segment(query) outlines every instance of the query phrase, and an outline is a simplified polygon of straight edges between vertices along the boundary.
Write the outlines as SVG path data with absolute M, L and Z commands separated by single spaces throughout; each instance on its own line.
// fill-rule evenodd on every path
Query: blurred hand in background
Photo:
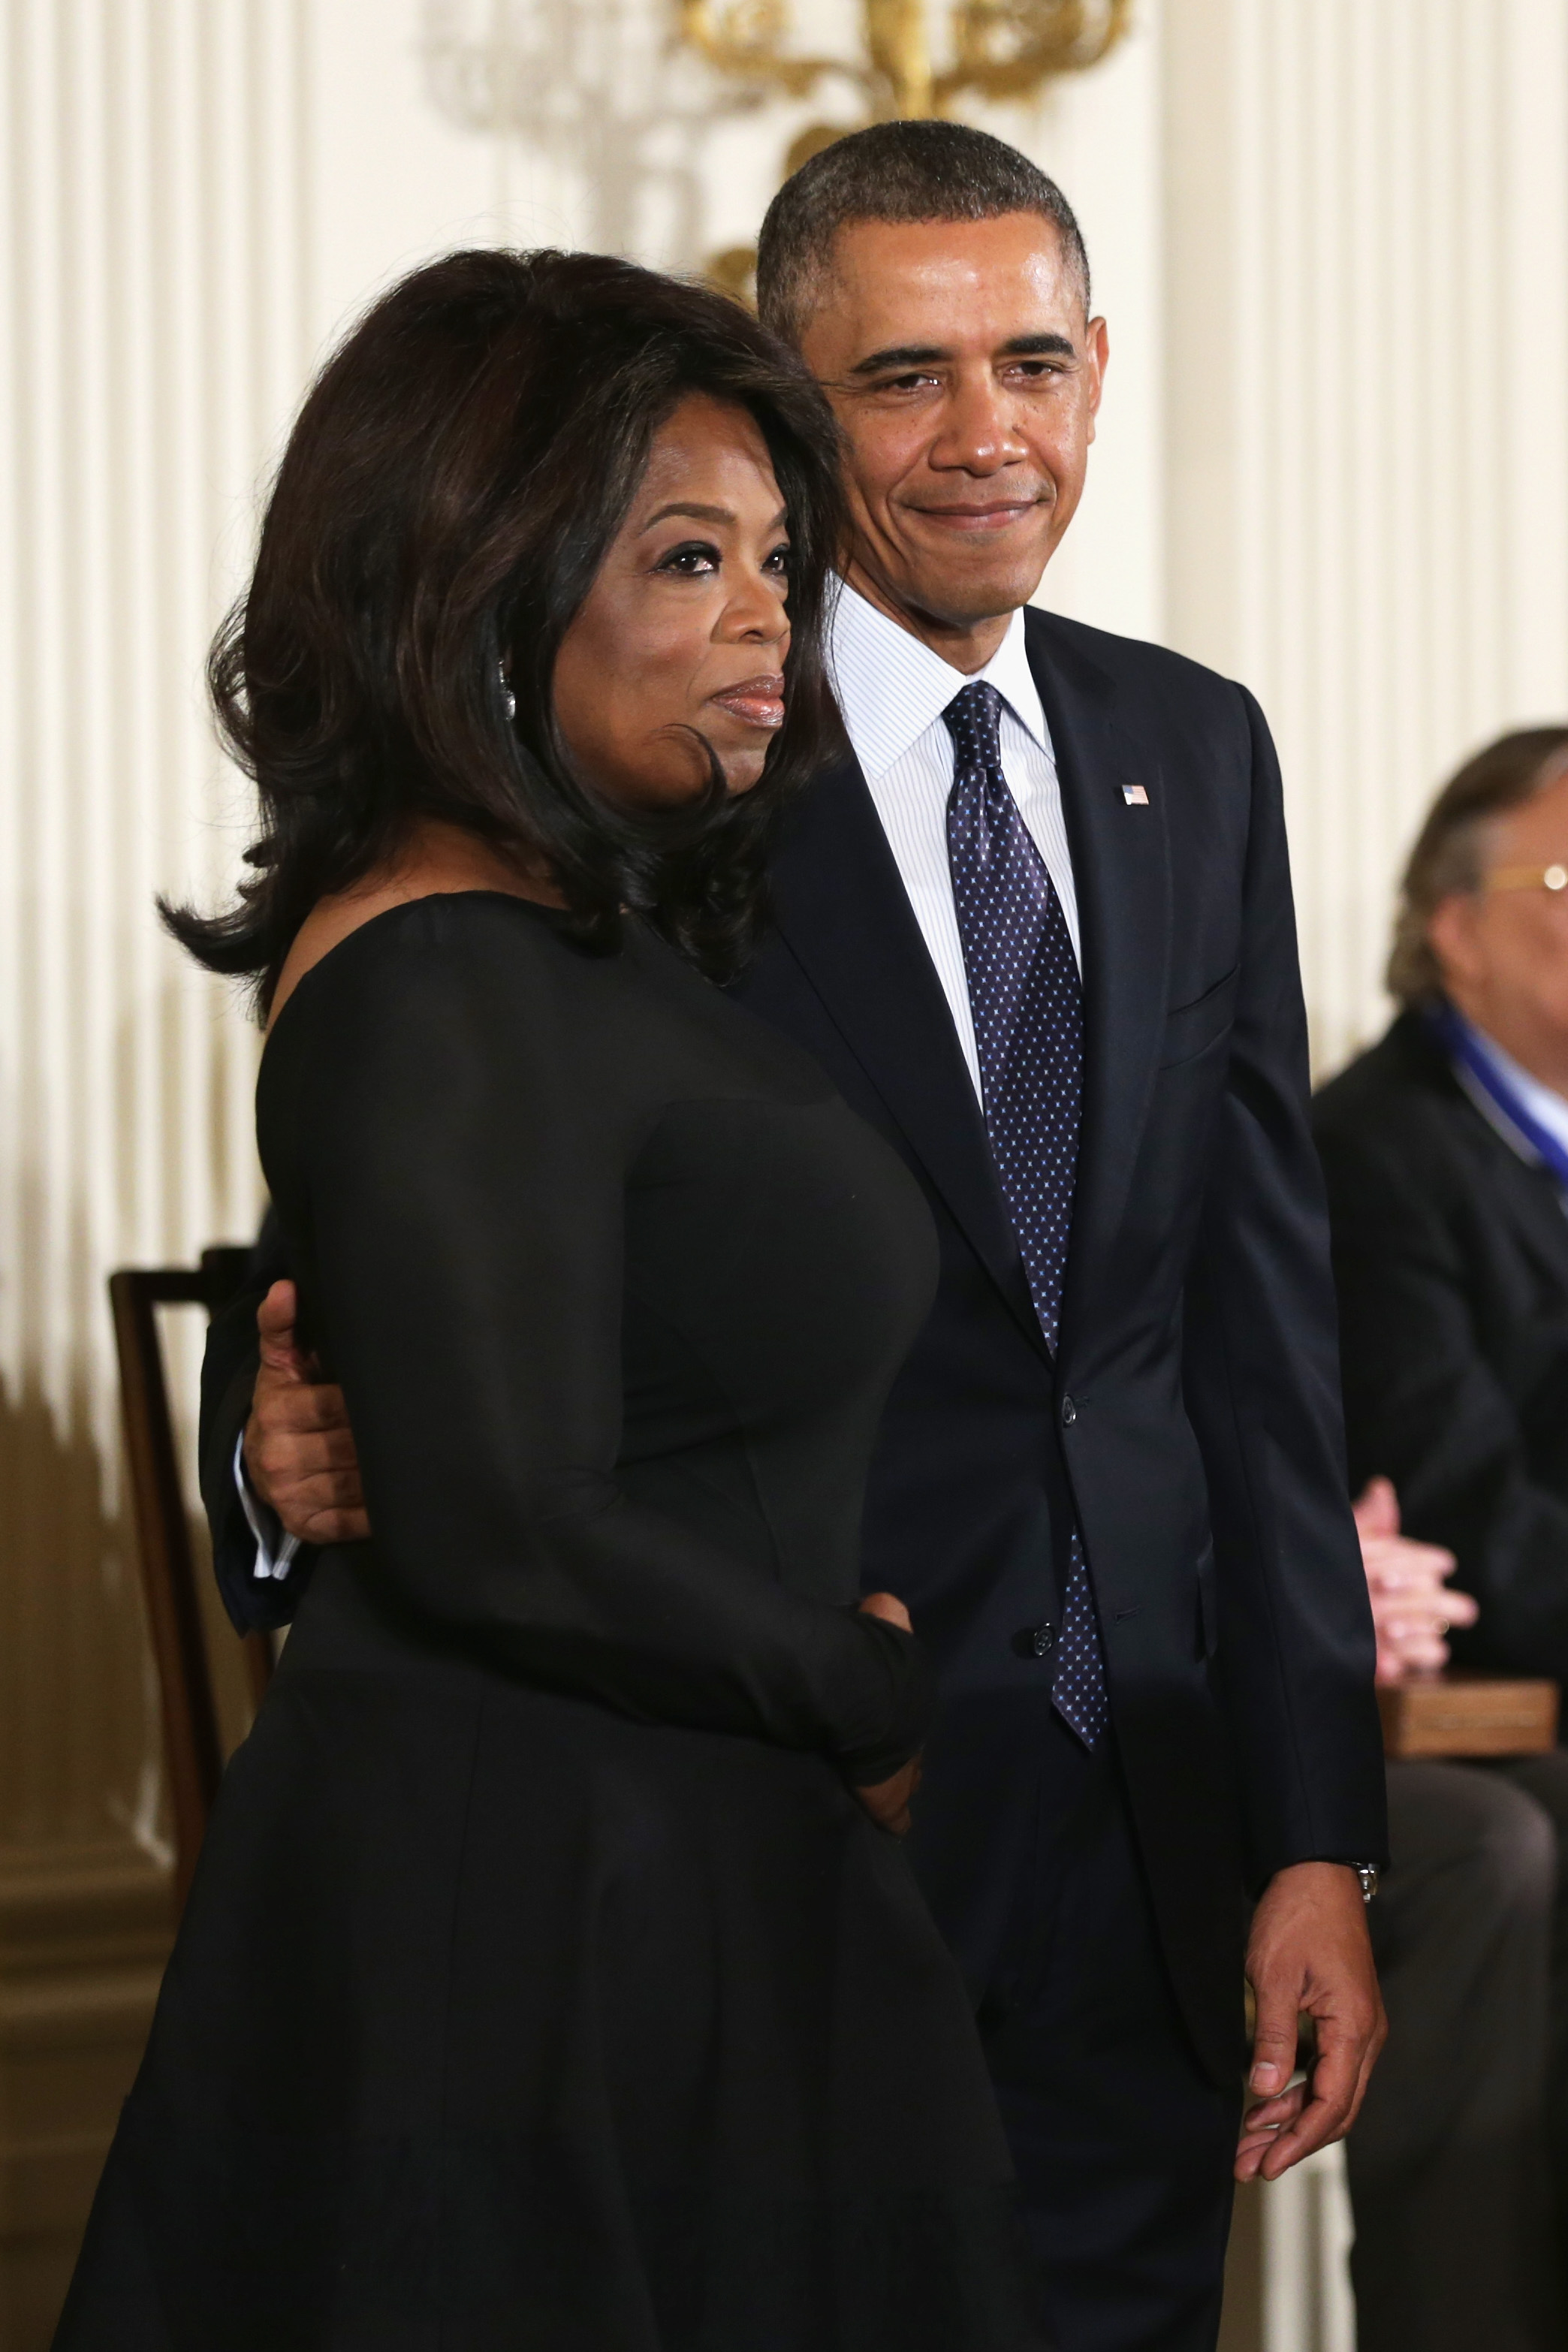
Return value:
M 1396 1492 L 1388 1478 L 1373 1478 L 1353 1506 L 1377 1639 L 1376 1683 L 1394 1686 L 1415 1673 L 1436 1671 L 1447 1664 L 1450 1655 L 1446 1635 L 1454 1627 L 1473 1625 L 1479 1612 L 1473 1597 L 1447 1587 L 1458 1562 L 1448 1550 L 1404 1537 Z

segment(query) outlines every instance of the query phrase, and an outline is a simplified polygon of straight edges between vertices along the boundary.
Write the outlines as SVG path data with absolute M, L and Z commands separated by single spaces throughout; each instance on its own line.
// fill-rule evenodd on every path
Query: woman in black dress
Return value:
M 321 1554 L 268 1698 L 226 1778 L 140 2074 L 110 2158 L 58 2344 L 79 2352 L 1016 2352 L 1026 2342 L 1006 2157 L 964 1997 L 898 1846 L 931 1698 L 928 1672 L 891 1596 L 855 1608 L 860 1493 L 879 1409 L 931 1293 L 934 1243 L 914 1183 L 809 1062 L 719 990 L 753 935 L 773 810 L 830 741 L 817 631 L 837 515 L 833 433 L 810 380 L 748 318 L 716 296 L 595 257 L 457 255 L 406 279 L 355 331 L 311 393 L 281 467 L 249 595 L 215 657 L 219 708 L 263 802 L 254 878 L 226 918 L 169 919 L 209 966 L 253 976 L 271 1021 L 258 1096 L 260 1145 L 315 1348 L 352 1408 L 374 1538 Z

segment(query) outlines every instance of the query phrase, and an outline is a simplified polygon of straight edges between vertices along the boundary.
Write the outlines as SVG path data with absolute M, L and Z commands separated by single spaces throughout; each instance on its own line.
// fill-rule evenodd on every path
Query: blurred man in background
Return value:
M 1449 1631 L 1460 1663 L 1568 1682 L 1568 728 L 1508 736 L 1468 762 L 1436 800 L 1407 866 L 1389 979 L 1403 1009 L 1386 1035 L 1318 1097 L 1315 1123 L 1331 1199 L 1352 1472 L 1385 1685 L 1446 1662 Z M 1568 2206 L 1568 1932 L 1559 1855 L 1568 1827 L 1568 1754 L 1492 1767 L 1405 1762 L 1389 1767 L 1393 1869 L 1372 1924 L 1391 2025 L 1391 2052 L 1349 2146 L 1362 2352 L 1561 2345 L 1556 2252 Z M 1446 1589 L 1455 1564 L 1468 1595 Z
M 1388 1778 L 1393 1866 L 1369 1917 L 1391 2028 L 1391 2045 L 1348 2142 L 1359 2352 L 1552 2352 L 1562 2345 L 1557 2248 L 1546 2139 L 1550 1970 L 1566 1759 L 1556 1754 L 1501 1769 L 1439 1760 L 1390 1760 Z M 1448 1587 L 1453 1553 L 1402 1536 L 1394 1488 L 1378 1477 L 1354 1506 L 1378 1641 L 1378 1683 L 1389 1687 L 1447 1664 L 1447 1631 L 1477 1622 L 1474 1599 Z

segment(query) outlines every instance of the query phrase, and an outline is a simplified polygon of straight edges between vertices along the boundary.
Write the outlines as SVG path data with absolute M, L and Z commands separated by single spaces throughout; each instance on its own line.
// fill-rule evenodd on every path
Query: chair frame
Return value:
M 199 1591 L 176 1453 L 156 1309 L 166 1305 L 198 1305 L 216 1314 L 238 1289 L 249 1252 L 241 1246 L 205 1250 L 198 1268 L 120 1269 L 108 1278 L 118 1355 L 131 1497 L 151 1640 L 159 1678 L 167 1771 L 174 1825 L 176 1892 L 182 1908 L 222 1774 L 224 1758 Z M 258 1706 L 271 1676 L 274 1653 L 265 1634 L 252 1633 L 244 1643 L 252 1696 Z

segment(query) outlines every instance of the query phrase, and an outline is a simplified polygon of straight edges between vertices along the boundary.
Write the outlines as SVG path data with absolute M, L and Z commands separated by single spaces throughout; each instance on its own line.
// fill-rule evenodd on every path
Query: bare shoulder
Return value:
M 268 1017 L 269 1029 L 305 975 L 353 933 L 392 908 L 428 898 L 468 892 L 500 892 L 543 905 L 559 906 L 563 902 L 548 880 L 529 872 L 489 844 L 448 825 L 421 827 L 396 860 L 374 870 L 351 890 L 326 896 L 316 904 L 296 935 L 279 978 Z

